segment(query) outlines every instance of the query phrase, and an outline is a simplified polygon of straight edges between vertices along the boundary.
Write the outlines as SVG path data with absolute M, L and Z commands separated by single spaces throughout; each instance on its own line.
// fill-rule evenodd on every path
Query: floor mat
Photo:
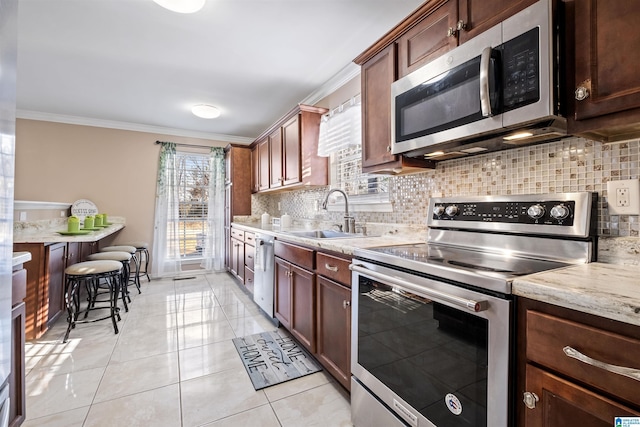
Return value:
M 255 389 L 258 390 L 323 370 L 319 363 L 300 345 L 289 335 L 284 331 L 275 330 L 238 338 L 232 340 L 249 375 Z

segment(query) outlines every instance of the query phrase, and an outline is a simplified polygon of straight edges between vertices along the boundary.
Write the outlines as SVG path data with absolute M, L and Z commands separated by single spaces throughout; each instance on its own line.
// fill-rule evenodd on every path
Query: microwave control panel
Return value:
M 535 28 L 501 45 L 503 64 L 503 108 L 505 112 L 536 102 L 540 99 L 539 57 L 540 53 L 539 42 L 539 29 Z

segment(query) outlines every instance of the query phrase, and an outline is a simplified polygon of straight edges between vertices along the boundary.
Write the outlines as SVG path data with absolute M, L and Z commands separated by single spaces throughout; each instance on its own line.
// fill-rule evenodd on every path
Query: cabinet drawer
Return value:
M 27 273 L 26 269 L 21 269 L 12 272 L 12 307 L 23 302 L 27 295 L 26 287 L 27 279 Z
M 276 240 L 274 244 L 274 250 L 275 256 L 282 258 L 292 263 L 307 269 L 312 270 L 314 269 L 314 263 L 315 251 L 312 249 L 291 244 Z
M 244 230 L 242 230 L 235 228 L 232 227 L 231 230 L 231 236 L 239 240 L 244 241 L 245 234 Z
M 245 246 L 245 259 L 244 263 L 249 269 L 254 270 L 255 250 L 254 246 L 251 246 L 247 244 Z
M 349 287 L 351 282 L 351 276 L 349 268 L 351 261 L 346 259 L 324 253 L 319 252 L 316 254 L 317 270 L 316 268 L 317 273 Z
M 244 234 L 244 242 L 247 244 L 254 246 L 255 244 L 255 233 L 249 232 L 250 231 L 245 231 Z
M 248 266 L 244 266 L 244 283 L 248 291 L 249 290 L 253 295 L 254 289 L 254 272 L 253 270 L 248 268 Z
M 531 310 L 526 314 L 526 353 L 527 359 L 593 387 L 609 395 L 623 399 L 637 406 L 640 381 L 594 366 L 566 355 L 563 349 L 569 346 L 586 356 L 600 362 L 640 370 L 640 361 L 637 356 L 640 352 L 640 340 L 636 339 Z

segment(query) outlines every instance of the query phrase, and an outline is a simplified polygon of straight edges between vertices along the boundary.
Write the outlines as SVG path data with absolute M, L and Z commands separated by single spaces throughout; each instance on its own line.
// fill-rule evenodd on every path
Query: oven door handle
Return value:
M 360 264 L 351 264 L 350 269 L 355 272 L 360 273 L 375 279 L 398 286 L 398 287 L 422 294 L 426 295 L 435 300 L 445 301 L 458 307 L 466 309 L 473 312 L 480 312 L 488 309 L 488 300 L 477 301 L 459 297 L 435 290 L 417 286 L 411 284 L 394 277 L 371 270 Z

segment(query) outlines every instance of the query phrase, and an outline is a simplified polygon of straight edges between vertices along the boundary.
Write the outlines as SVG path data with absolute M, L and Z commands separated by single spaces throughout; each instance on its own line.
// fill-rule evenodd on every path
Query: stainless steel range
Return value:
M 427 242 L 423 244 L 385 247 L 355 251 L 352 266 L 352 421 L 356 427 L 386 426 L 493 427 L 512 426 L 512 417 L 509 407 L 512 385 L 511 376 L 513 352 L 513 300 L 511 294 L 511 282 L 519 276 L 595 260 L 596 249 L 595 226 L 596 193 L 569 193 L 563 194 L 438 198 L 430 199 Z

